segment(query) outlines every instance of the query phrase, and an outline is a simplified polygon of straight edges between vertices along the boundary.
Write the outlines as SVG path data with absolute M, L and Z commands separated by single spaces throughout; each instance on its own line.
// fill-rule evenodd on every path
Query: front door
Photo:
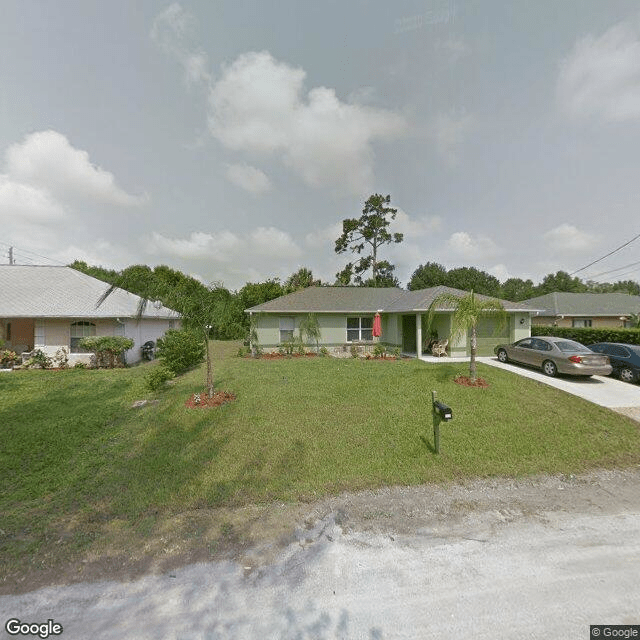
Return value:
M 416 330 L 416 315 L 402 315 L 402 348 L 404 353 L 417 353 Z

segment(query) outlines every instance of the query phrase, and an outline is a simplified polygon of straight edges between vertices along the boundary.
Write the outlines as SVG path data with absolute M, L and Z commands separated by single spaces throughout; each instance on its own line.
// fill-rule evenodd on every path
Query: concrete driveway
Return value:
M 493 366 L 510 371 L 522 376 L 530 378 L 580 397 L 601 406 L 614 409 L 619 408 L 640 407 L 640 386 L 636 384 L 625 383 L 611 376 L 594 376 L 590 377 L 572 376 L 558 376 L 553 378 L 545 375 L 541 371 L 520 365 L 508 363 L 501 363 L 496 357 L 479 357 L 478 361 Z

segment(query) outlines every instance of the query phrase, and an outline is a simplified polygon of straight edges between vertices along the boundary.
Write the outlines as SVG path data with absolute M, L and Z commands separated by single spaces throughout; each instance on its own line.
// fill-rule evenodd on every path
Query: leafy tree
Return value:
M 500 295 L 503 299 L 511 301 L 521 301 L 536 296 L 534 284 L 530 279 L 524 280 L 517 278 L 508 278 L 501 286 L 501 290 Z
M 295 291 L 313 286 L 321 286 L 321 281 L 313 279 L 313 275 L 311 270 L 305 267 L 301 267 L 298 271 L 292 274 L 286 281 L 284 287 L 284 293 L 291 293 Z
M 508 320 L 508 315 L 501 303 L 497 300 L 484 297 L 480 298 L 472 290 L 469 294 L 461 296 L 445 293 L 436 297 L 429 307 L 427 314 L 427 333 L 429 332 L 435 312 L 438 307 L 454 308 L 450 339 L 450 343 L 455 342 L 470 330 L 470 378 L 473 383 L 477 378 L 477 368 L 476 364 L 477 350 L 477 326 L 479 319 L 488 316 L 497 317 L 502 327 Z
M 408 284 L 409 291 L 424 289 L 447 284 L 447 271 L 445 267 L 435 262 L 428 262 L 423 265 L 419 265 L 417 269 L 414 271 Z
M 486 272 L 473 267 L 459 267 L 448 271 L 447 276 L 447 286 L 454 288 L 470 291 L 475 291 L 483 295 L 496 296 L 500 295 L 500 283 L 498 279 Z
M 546 275 L 540 285 L 538 285 L 536 295 L 543 295 L 554 292 L 568 292 L 581 293 L 587 291 L 587 287 L 579 277 L 571 277 L 566 271 L 559 271 L 554 274 L 550 274 Z
M 336 274 L 337 281 L 343 284 L 350 284 L 352 276 L 356 284 L 368 286 L 386 286 L 395 267 L 386 261 L 379 261 L 378 252 L 381 247 L 388 244 L 403 242 L 403 233 L 390 233 L 387 229 L 396 216 L 397 210 L 388 206 L 390 199 L 389 195 L 372 194 L 367 200 L 360 218 L 343 219 L 343 233 L 335 242 L 335 253 L 342 254 L 349 250 L 353 253 L 360 255 L 368 244 L 370 253 L 360 258 L 355 263 L 348 263 L 344 269 Z M 372 274 L 371 279 L 363 280 L 362 274 L 370 269 Z

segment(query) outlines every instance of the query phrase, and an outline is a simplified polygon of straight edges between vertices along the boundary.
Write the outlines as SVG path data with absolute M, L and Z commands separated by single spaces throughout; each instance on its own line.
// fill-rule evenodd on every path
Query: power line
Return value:
M 597 278 L 614 272 L 623 270 L 636 265 L 640 265 L 640 261 L 635 262 L 625 265 L 618 268 L 603 272 L 589 276 L 586 277 L 590 278 Z
M 38 257 L 60 265 L 65 265 L 65 263 L 59 261 L 51 258 L 47 256 L 42 255 L 30 250 L 17 247 L 13 245 L 0 241 L 0 245 L 1 244 L 10 248 L 8 249 L 17 249 L 20 254 L 31 254 Z M 30 260 L 27 256 L 23 256 L 22 259 L 25 260 Z M 13 255 L 15 259 L 15 250 Z M 34 263 L 30 262 L 32 264 Z
M 640 233 L 630 240 L 617 248 L 598 259 L 592 262 L 569 274 L 571 276 L 572 276 L 581 271 L 582 271 L 606 258 L 627 246 L 640 237 Z

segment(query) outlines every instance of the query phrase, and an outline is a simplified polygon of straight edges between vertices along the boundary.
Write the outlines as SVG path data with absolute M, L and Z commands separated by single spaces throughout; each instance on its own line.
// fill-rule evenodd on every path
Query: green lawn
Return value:
M 410 359 L 396 362 L 322 358 L 259 360 L 234 358 L 237 343 L 214 343 L 216 388 L 237 394 L 236 402 L 214 409 L 188 409 L 183 405 L 191 393 L 203 389 L 204 369 L 194 370 L 154 397 L 144 390 L 143 378 L 150 364 L 124 370 L 17 371 L 0 375 L 0 515 L 0 574 L 30 556 L 63 549 L 86 549 L 108 530 L 144 534 L 161 518 L 196 509 L 240 506 L 258 502 L 305 500 L 335 492 L 392 485 L 451 481 L 480 476 L 517 476 L 542 473 L 574 473 L 596 467 L 623 466 L 640 463 L 640 431 L 638 423 L 560 391 L 498 369 L 479 365 L 479 374 L 491 384 L 488 389 L 462 387 L 452 382 L 457 373 L 467 373 L 465 363 L 427 364 Z M 441 424 L 441 455 L 434 454 L 430 391 L 453 407 L 454 421 Z M 156 397 L 160 402 L 132 410 L 133 400 Z

